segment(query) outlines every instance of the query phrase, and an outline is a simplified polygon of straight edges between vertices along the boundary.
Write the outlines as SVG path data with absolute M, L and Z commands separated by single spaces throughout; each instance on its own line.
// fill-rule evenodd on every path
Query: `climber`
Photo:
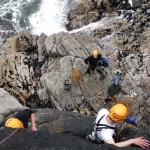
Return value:
M 142 137 L 135 138 L 127 140 L 123 142 L 115 142 L 113 135 L 115 134 L 116 124 L 117 123 L 122 121 L 126 118 L 128 111 L 127 113 L 127 108 L 125 105 L 121 104 L 115 104 L 108 112 L 108 110 L 104 108 L 99 111 L 97 117 L 95 121 L 95 124 L 93 132 L 86 137 L 93 142 L 96 141 L 101 144 L 105 143 L 110 144 L 112 144 L 118 147 L 125 147 L 133 144 L 139 146 L 143 148 L 147 147 L 150 145 L 148 140 L 147 140 Z
M 31 130 L 33 131 L 37 131 L 36 125 L 35 122 L 35 115 L 31 109 L 23 109 L 25 110 L 21 110 L 17 112 L 14 116 L 9 118 L 1 123 L 0 122 L 0 127 L 3 126 L 13 128 L 28 128 L 28 122 L 30 118 L 31 122 Z
M 123 94 L 127 94 L 122 88 L 120 84 L 119 83 L 121 79 L 119 76 L 117 76 L 113 78 L 113 83 L 108 87 L 107 92 L 107 98 L 106 98 L 104 103 L 106 104 L 108 101 L 115 101 L 116 100 L 116 96 L 122 92 Z
M 93 71 L 95 71 L 95 69 L 98 65 L 101 66 L 105 66 L 105 64 L 100 60 L 102 59 L 102 55 L 100 54 L 99 54 L 98 50 L 93 50 L 92 55 L 87 58 L 84 60 L 85 64 L 89 65 L 88 66 L 87 71 L 86 72 L 89 77 L 91 69 Z M 101 61 L 101 64 L 100 62 Z

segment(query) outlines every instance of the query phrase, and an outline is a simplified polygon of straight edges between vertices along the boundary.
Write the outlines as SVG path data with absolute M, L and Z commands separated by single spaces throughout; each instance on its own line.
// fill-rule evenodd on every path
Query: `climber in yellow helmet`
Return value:
M 101 54 L 99 54 L 98 50 L 93 50 L 92 53 L 93 54 L 85 59 L 84 60 L 85 64 L 89 65 L 88 66 L 87 71 L 86 72 L 89 77 L 91 70 L 94 71 L 98 64 L 98 61 L 101 60 L 102 57 Z
M 102 144 L 103 143 L 112 144 L 119 147 L 125 147 L 133 144 L 138 146 L 143 147 L 141 148 L 147 147 L 150 145 L 148 140 L 147 140 L 142 137 L 135 138 L 127 140 L 122 142 L 117 142 L 117 144 L 113 138 L 113 136 L 115 132 L 116 127 L 116 123 L 123 121 L 126 118 L 128 111 L 125 105 L 121 104 L 115 104 L 108 112 L 108 110 L 104 108 L 99 111 L 97 117 L 95 121 L 95 124 L 93 132 L 87 136 L 88 139 L 92 141 L 95 141 Z
M 33 131 L 37 131 L 36 125 L 35 122 L 35 116 L 32 110 L 30 109 L 23 109 L 25 110 L 21 110 L 17 112 L 14 116 L 4 121 L 0 124 L 0 128 L 2 126 L 13 128 L 15 129 L 16 128 L 28 128 L 28 122 L 30 118 L 31 122 L 31 130 Z

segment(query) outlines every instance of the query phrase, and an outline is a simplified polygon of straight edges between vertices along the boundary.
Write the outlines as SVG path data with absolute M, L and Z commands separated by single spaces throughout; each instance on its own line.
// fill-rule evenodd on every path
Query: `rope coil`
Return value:
M 74 84 L 78 83 L 78 81 L 83 79 L 83 75 L 82 75 L 81 71 L 74 69 L 73 70 L 71 76 L 72 81 Z

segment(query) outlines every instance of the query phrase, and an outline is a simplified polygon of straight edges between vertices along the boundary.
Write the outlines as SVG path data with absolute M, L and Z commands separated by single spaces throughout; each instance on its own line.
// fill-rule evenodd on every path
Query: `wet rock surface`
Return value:
M 38 130 L 37 132 L 33 132 L 29 129 L 21 129 L 14 134 L 10 138 L 0 145 L 1 148 L 5 150 L 11 149 L 12 150 L 19 150 L 23 149 L 24 150 L 31 149 L 42 150 L 40 149 L 49 150 L 76 150 L 80 149 L 85 150 L 92 150 L 90 149 L 96 150 L 100 149 L 109 150 L 116 150 L 120 149 L 129 150 L 133 150 L 137 149 L 137 147 L 131 146 L 127 148 L 119 148 L 112 145 L 104 144 L 96 144 L 92 143 L 86 139 L 86 135 L 90 133 L 92 131 L 93 127 L 93 122 L 95 119 L 95 117 L 92 117 L 83 115 L 76 113 L 64 112 L 60 112 L 55 110 L 47 109 L 42 109 L 44 110 L 40 110 L 36 111 L 36 117 L 38 126 Z M 138 130 L 134 128 L 124 127 L 121 131 L 119 135 L 120 135 L 118 139 L 120 140 L 124 140 L 144 135 L 145 138 L 149 139 L 150 137 L 150 132 L 140 128 Z M 6 128 L 2 130 L 0 130 L 0 140 L 4 139 L 6 137 L 15 130 Z M 144 149 L 148 150 L 148 147 Z M 121 128 L 123 125 L 119 127 Z

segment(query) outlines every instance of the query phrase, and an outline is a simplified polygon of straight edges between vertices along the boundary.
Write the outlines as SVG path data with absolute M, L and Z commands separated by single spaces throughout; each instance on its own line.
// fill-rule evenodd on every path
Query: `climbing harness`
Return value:
M 0 145 L 4 143 L 6 141 L 17 132 L 20 128 L 18 128 L 14 130 L 11 134 L 6 137 L 1 141 L 0 140 Z
M 109 126 L 105 124 L 100 124 L 100 122 L 105 115 L 103 115 L 99 120 L 96 124 L 95 122 L 95 125 L 96 131 L 101 131 L 103 129 L 114 129 L 115 131 L 116 127 Z
M 119 139 L 119 137 L 121 133 L 126 126 L 131 128 L 139 130 L 137 127 L 134 127 L 136 126 L 129 123 L 127 123 L 125 122 L 123 126 L 121 128 L 117 135 L 117 142 Z
M 100 140 L 97 136 L 97 132 L 102 130 L 103 129 L 111 129 L 115 130 L 116 133 L 116 127 L 109 126 L 105 124 L 101 124 L 100 122 L 105 115 L 104 115 L 97 121 L 99 122 L 95 123 L 95 127 L 93 132 L 91 133 L 93 134 L 89 134 L 87 137 L 89 140 L 95 143 L 104 144 L 104 141 Z

